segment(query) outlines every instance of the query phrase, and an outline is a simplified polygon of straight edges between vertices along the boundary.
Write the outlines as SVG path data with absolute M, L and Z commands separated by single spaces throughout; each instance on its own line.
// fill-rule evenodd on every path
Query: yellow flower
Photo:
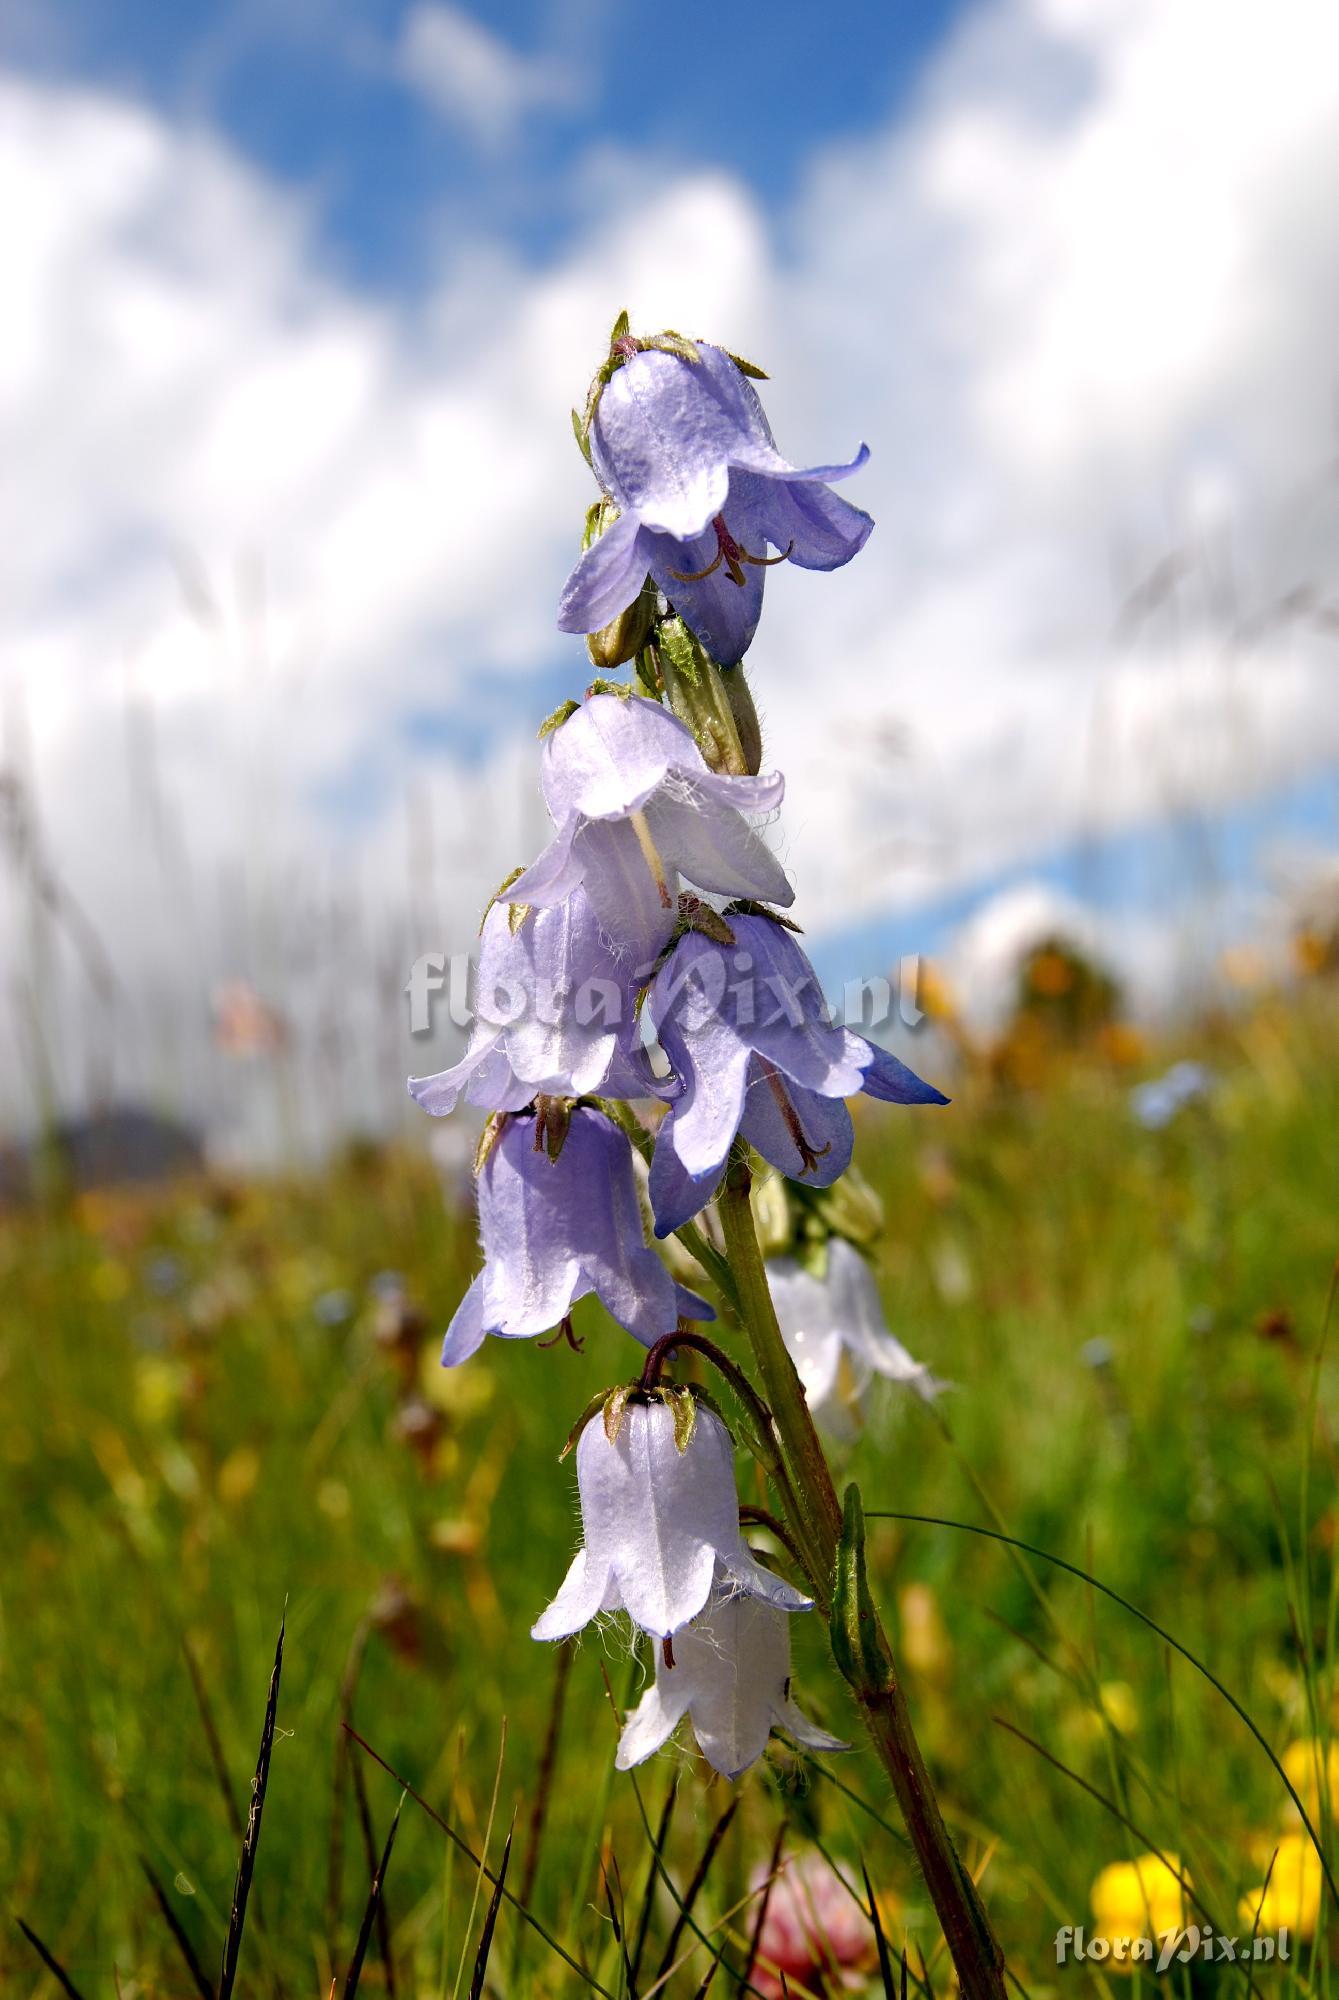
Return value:
M 1339 1816 L 1339 1740 L 1331 1741 L 1327 1754 L 1323 1745 L 1318 1739 L 1299 1739 L 1287 1747 L 1280 1760 L 1286 1776 L 1300 1797 L 1309 1818 L 1315 1823 L 1320 1818 L 1322 1791 L 1327 1791 L 1332 1812 Z M 1296 1819 L 1296 1809 L 1289 1800 L 1287 1811 L 1290 1818 Z M 1321 1782 L 1322 1771 L 1326 1779 L 1325 1786 Z
M 1111 1940 L 1152 1936 L 1158 1938 L 1185 1925 L 1185 1894 L 1178 1876 L 1182 1872 L 1179 1857 L 1170 1854 L 1166 1860 L 1147 1852 L 1131 1862 L 1111 1863 L 1100 1872 L 1092 1886 L 1090 1897 L 1098 1934 Z M 1112 1969 L 1118 1969 L 1122 1961 L 1112 1956 Z
M 1252 1890 L 1239 1904 L 1240 1922 L 1264 1935 L 1286 1926 L 1304 1940 L 1314 1935 L 1319 1921 L 1322 1897 L 1322 1873 L 1319 1857 L 1309 1838 L 1304 1833 L 1285 1833 L 1279 1837 L 1277 1851 L 1268 1882 Z

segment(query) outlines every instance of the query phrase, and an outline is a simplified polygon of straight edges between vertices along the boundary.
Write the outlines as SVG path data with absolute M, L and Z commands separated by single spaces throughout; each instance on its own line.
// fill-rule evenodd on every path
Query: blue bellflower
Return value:
M 737 1132 L 785 1176 L 818 1187 L 832 1184 L 850 1163 L 854 1131 L 844 1099 L 858 1093 L 900 1104 L 943 1104 L 948 1100 L 892 1055 L 831 1021 L 816 973 L 789 931 L 769 916 L 726 914 L 736 942 L 731 947 L 695 931 L 683 936 L 651 986 L 646 1008 L 679 1086 L 659 1130 L 649 1180 L 657 1236 L 668 1236 L 711 1200 Z
M 835 570 L 862 549 L 873 527 L 870 517 L 829 491 L 829 483 L 856 472 L 869 458 L 865 445 L 849 463 L 798 469 L 780 456 L 753 385 L 728 354 L 699 342 L 697 364 L 660 349 L 631 353 L 603 389 L 589 433 L 592 463 L 603 488 L 620 511 L 619 518 L 581 555 L 560 596 L 559 629 L 576 633 L 598 631 L 634 600 L 649 574 L 712 656 L 724 666 L 741 660 L 759 622 L 765 567 L 786 559 L 808 569 Z M 780 553 L 765 557 L 768 543 Z
M 703 891 L 788 905 L 794 896 L 780 863 L 743 815 L 775 810 L 785 791 L 780 774 L 747 777 L 711 772 L 689 728 L 657 703 L 641 697 L 592 696 L 545 740 L 541 781 L 545 801 L 558 832 L 543 853 L 505 892 L 508 902 L 551 907 L 583 885 L 606 936 L 645 975 L 674 930 L 680 874 Z
M 594 1291 L 615 1319 L 647 1347 L 676 1328 L 680 1314 L 700 1321 L 715 1318 L 711 1307 L 675 1282 L 645 1241 L 628 1139 L 601 1112 L 579 1105 L 572 1108 L 566 1137 L 556 1158 L 550 1158 L 534 1116 L 509 1116 L 489 1152 L 478 1178 L 479 1229 L 485 1259 L 446 1332 L 441 1363 L 453 1367 L 474 1353 L 488 1333 L 507 1338 L 528 1338 L 561 1326 L 577 1301 Z
M 409 1080 L 409 1093 L 421 1107 L 436 1116 L 450 1114 L 462 1094 L 474 1106 L 493 1111 L 520 1111 L 538 1094 L 569 1096 L 592 1094 L 631 1098 L 648 1095 L 656 1089 L 637 1035 L 631 967 L 611 947 L 585 891 L 577 885 L 562 904 L 524 912 L 495 901 L 483 923 L 474 1022 L 464 1058 L 443 1073 Z

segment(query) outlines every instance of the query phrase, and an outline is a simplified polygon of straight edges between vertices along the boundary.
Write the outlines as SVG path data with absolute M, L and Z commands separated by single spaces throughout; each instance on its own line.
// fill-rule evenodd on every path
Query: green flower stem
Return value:
M 870 1627 L 844 1668 L 876 1750 L 889 1777 L 950 1952 L 965 2000 L 1004 2000 L 1003 1958 L 970 1876 L 954 1849 L 916 1739 L 887 1638 L 872 1604 L 862 1590 L 861 1613 Z M 750 1205 L 751 1178 L 745 1158 L 735 1155 L 717 1202 L 742 1325 L 748 1334 L 798 1502 L 797 1538 L 810 1564 L 814 1591 L 825 1620 L 831 1614 L 839 1557 L 850 1560 L 843 1539 L 843 1512 L 798 1373 L 780 1334 Z M 863 1585 L 863 1541 L 858 1555 Z

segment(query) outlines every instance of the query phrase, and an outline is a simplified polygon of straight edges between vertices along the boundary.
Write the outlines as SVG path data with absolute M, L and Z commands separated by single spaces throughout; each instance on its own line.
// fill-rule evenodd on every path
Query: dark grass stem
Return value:
M 285 1625 L 281 1622 L 269 1687 L 256 1769 L 253 1780 L 249 1812 L 242 1842 L 218 1986 L 218 2000 L 231 2000 L 235 1983 L 248 1901 L 259 1843 L 274 1738 L 278 1696 L 281 1676 Z
M 16 1918 L 18 1927 L 69 2000 L 84 2000 L 82 1996 L 64 1969 L 34 1930 L 21 1918 Z
M 343 2000 L 355 2000 L 373 1927 L 384 1904 L 384 1883 L 399 1824 L 404 1798 L 403 1791 L 395 1811 L 379 1861 L 375 1867 L 369 1893 L 343 1990 Z M 393 1990 L 389 1975 L 389 1957 L 384 1962 L 388 1971 L 388 1990 Z
M 215 2000 L 214 1989 L 177 1914 L 173 1908 L 163 1885 L 147 1859 L 141 1855 L 140 1866 L 149 1884 L 161 1913 L 201 2000 Z

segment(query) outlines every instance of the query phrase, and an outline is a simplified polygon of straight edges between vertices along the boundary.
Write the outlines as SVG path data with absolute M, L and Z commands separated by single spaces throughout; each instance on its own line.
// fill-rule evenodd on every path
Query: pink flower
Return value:
M 861 1988 L 865 1973 L 876 1964 L 877 1950 L 873 1927 L 841 1879 L 816 1849 L 784 1864 L 769 1897 L 752 1982 L 770 2000 L 783 2000 L 782 1971 L 789 1981 L 815 1993 L 833 1994 Z M 759 1888 L 766 1869 L 756 1870 L 752 1886 Z

